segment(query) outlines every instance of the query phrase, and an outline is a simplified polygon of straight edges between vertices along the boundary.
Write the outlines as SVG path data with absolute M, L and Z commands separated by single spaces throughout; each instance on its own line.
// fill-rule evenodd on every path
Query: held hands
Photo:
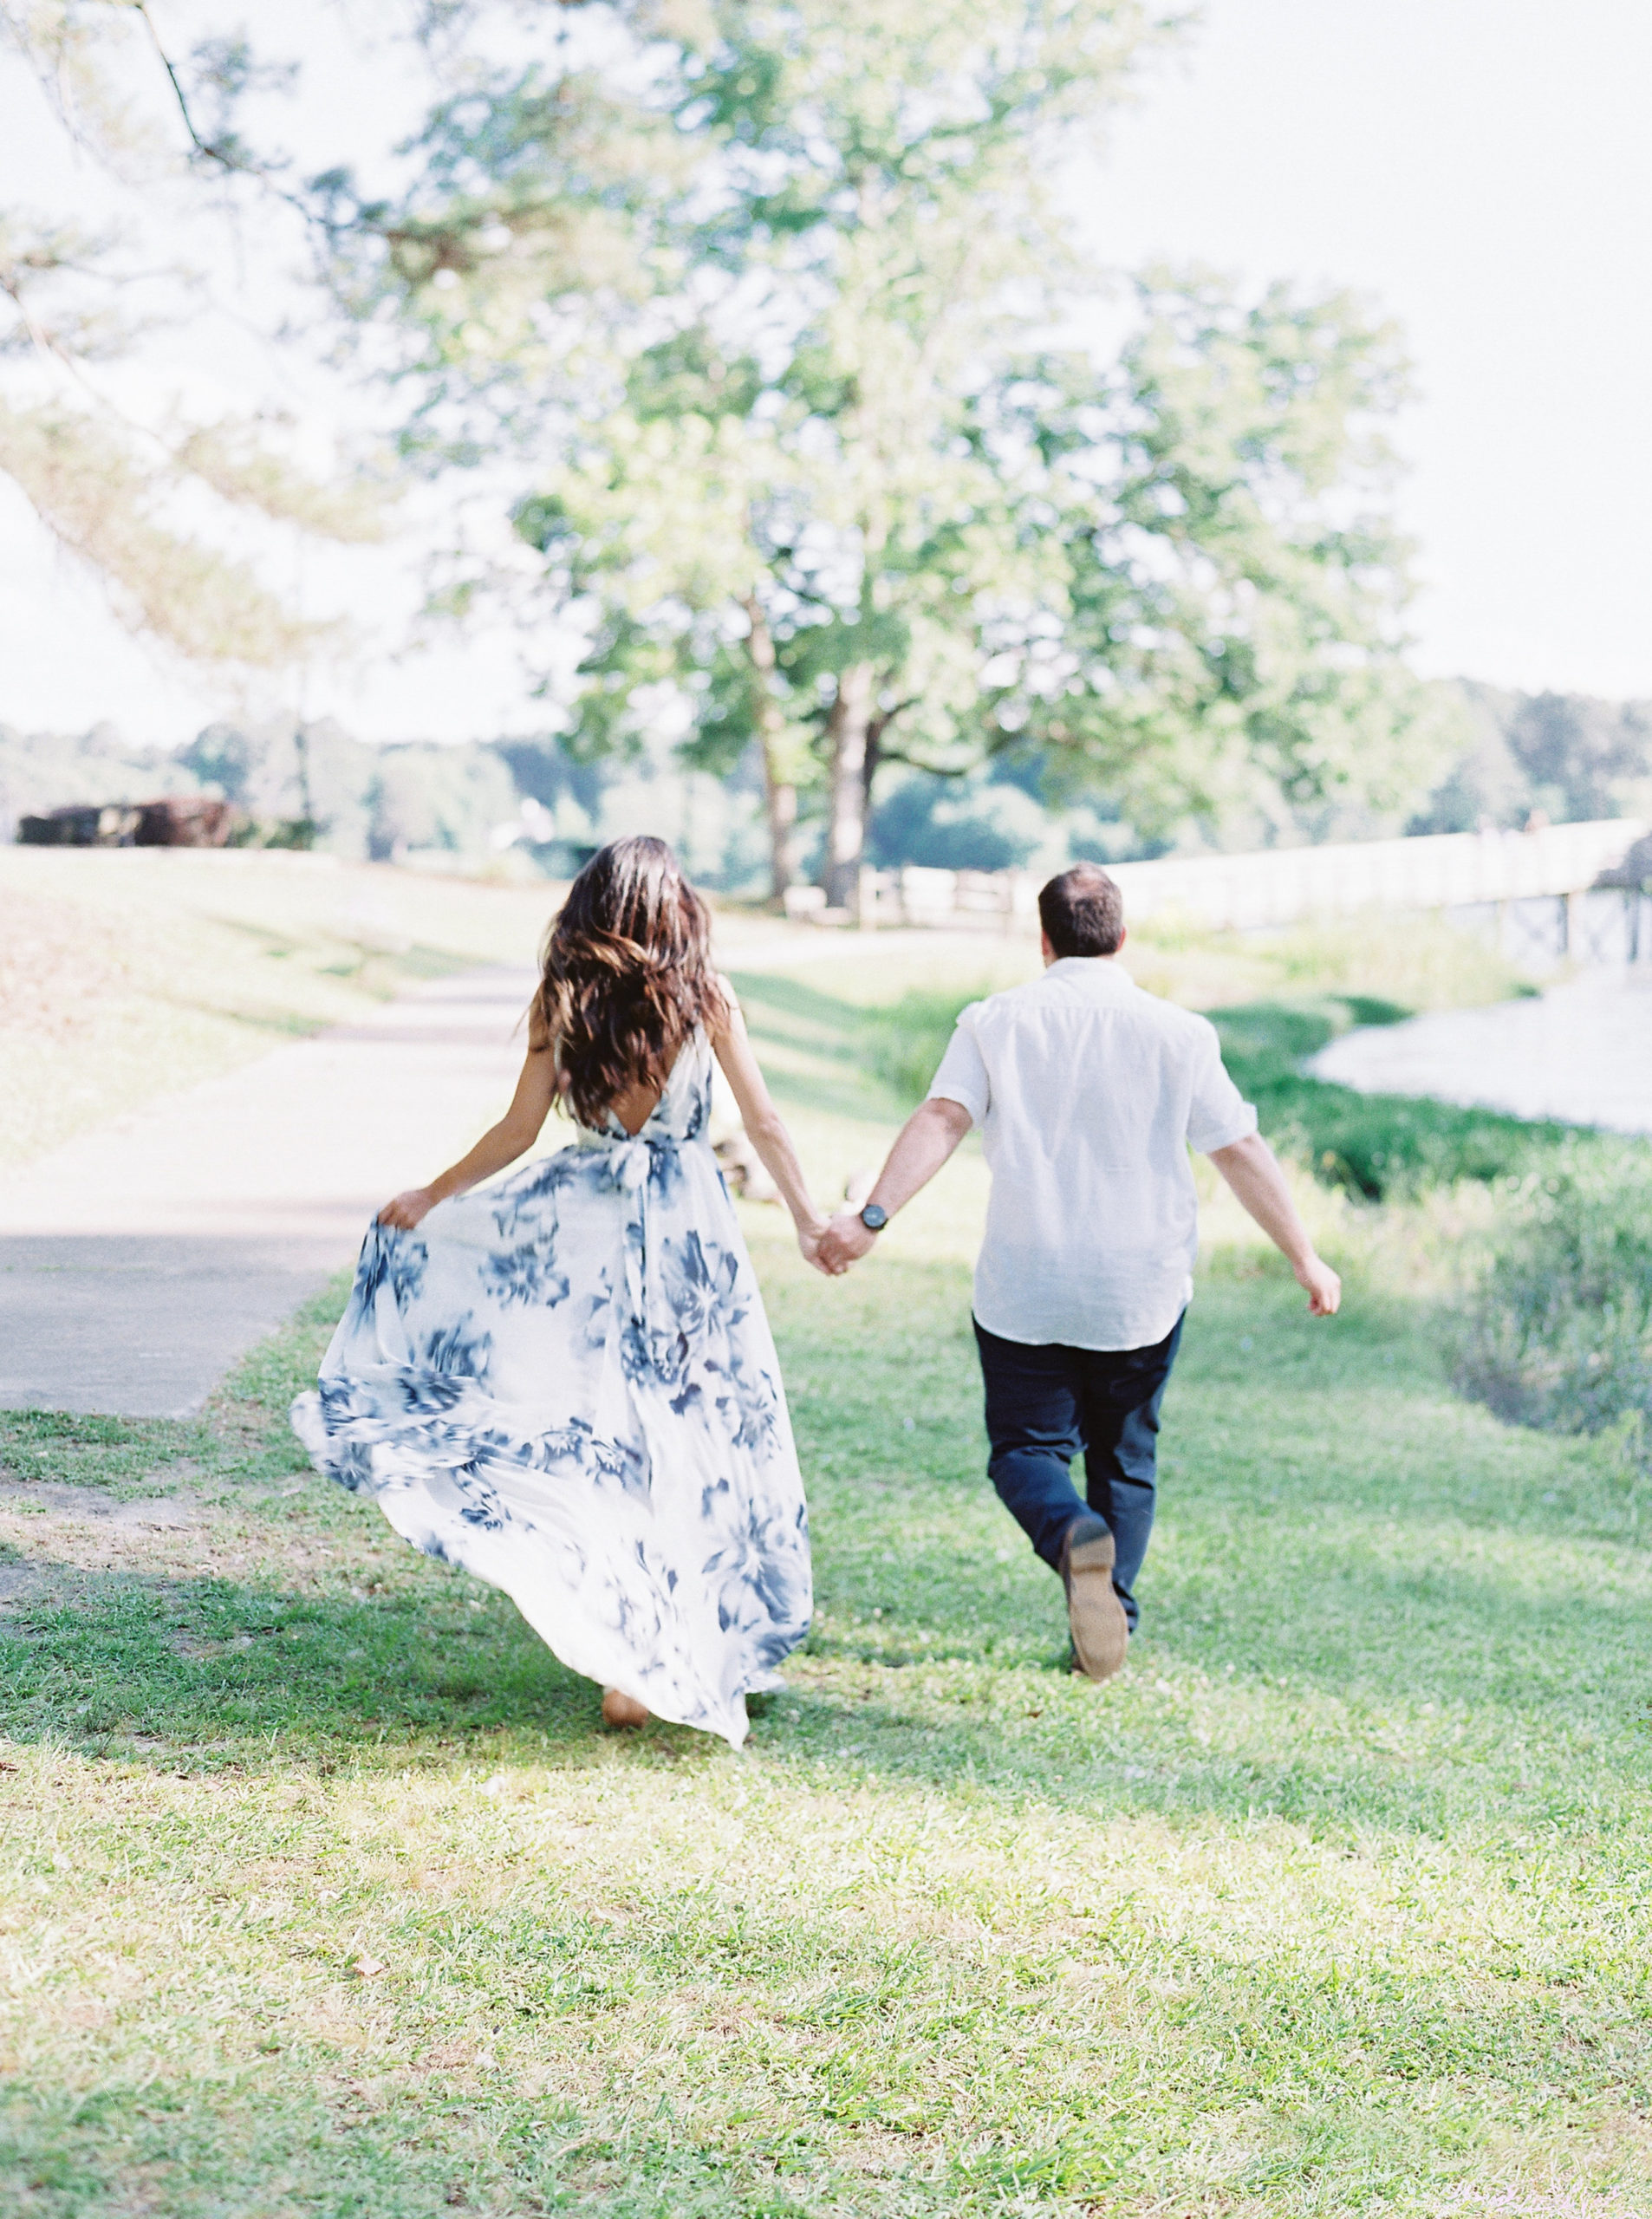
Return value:
M 824 1220 L 808 1225 L 798 1223 L 796 1227 L 798 1247 L 805 1260 L 814 1268 L 826 1273 L 826 1267 L 821 1261 L 819 1253 L 820 1242 L 825 1229 Z
M 847 1266 L 842 1264 L 828 1260 L 823 1246 L 829 1237 L 831 1227 L 823 1219 L 810 1226 L 798 1226 L 797 1237 L 800 1251 L 810 1266 L 826 1276 L 841 1276 Z
M 433 1206 L 434 1199 L 427 1188 L 413 1188 L 400 1194 L 385 1205 L 379 1213 L 377 1221 L 380 1224 L 410 1231 L 414 1230 Z
M 863 1224 L 857 1209 L 848 1208 L 833 1217 L 818 1242 L 818 1266 L 831 1276 L 843 1275 L 853 1263 L 869 1253 L 877 1237 Z
M 868 1251 L 875 1239 L 854 1210 L 845 1210 L 829 1220 L 820 1220 L 810 1225 L 797 1225 L 798 1246 L 807 1262 L 827 1277 L 844 1276 L 852 1263 Z

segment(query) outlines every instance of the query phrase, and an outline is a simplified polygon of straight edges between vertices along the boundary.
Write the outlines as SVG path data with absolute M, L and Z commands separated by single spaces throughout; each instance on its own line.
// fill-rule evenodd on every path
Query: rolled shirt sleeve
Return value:
M 1253 1105 L 1245 1101 L 1222 1062 L 1219 1039 L 1213 1026 L 1205 1025 L 1206 1038 L 1194 1069 L 1193 1091 L 1189 1110 L 1187 1139 L 1193 1149 L 1206 1155 L 1242 1140 L 1258 1130 L 1258 1114 Z
M 966 1108 L 974 1126 L 983 1124 L 990 1103 L 990 1082 L 986 1065 L 970 1020 L 980 1004 L 971 1004 L 960 1013 L 953 1036 L 928 1090 L 927 1099 L 948 1099 Z

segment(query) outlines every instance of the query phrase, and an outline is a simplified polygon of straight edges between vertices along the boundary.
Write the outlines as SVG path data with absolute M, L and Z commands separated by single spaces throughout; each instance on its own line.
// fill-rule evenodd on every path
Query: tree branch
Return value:
M 233 146 L 202 135 L 179 70 L 165 46 L 146 0 L 129 0 L 148 32 L 153 50 L 167 80 L 179 114 L 198 159 L 213 164 L 228 175 L 248 178 L 299 214 L 309 225 L 320 226 L 322 220 L 306 198 L 276 183 L 268 166 L 250 159 Z

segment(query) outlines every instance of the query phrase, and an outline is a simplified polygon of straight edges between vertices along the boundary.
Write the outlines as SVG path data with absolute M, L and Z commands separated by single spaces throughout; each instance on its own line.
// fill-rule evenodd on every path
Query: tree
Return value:
M 621 43 L 569 49 L 563 68 L 485 67 L 429 118 L 417 181 L 400 201 L 369 199 L 343 172 L 322 181 L 347 299 L 364 316 L 398 312 L 416 395 L 406 439 L 435 466 L 523 457 L 517 529 L 543 558 L 555 608 L 587 627 L 569 744 L 592 753 L 625 745 L 670 706 L 702 764 L 761 746 L 776 893 L 790 880 L 799 784 L 824 786 L 823 884 L 834 901 L 852 899 L 875 770 L 890 759 L 954 771 L 998 749 L 1041 749 L 1059 783 L 1109 782 L 1146 820 L 1218 818 L 1241 800 L 1277 817 L 1395 780 L 1395 725 L 1417 732 L 1398 660 L 1403 550 L 1350 483 L 1377 456 L 1365 428 L 1398 390 L 1394 342 L 1341 300 L 1232 305 L 1208 283 L 1148 290 L 1141 334 L 1118 366 L 1029 348 L 1095 283 L 1051 193 L 1066 153 L 1092 140 L 1140 55 L 1167 26 L 1134 0 L 991 0 L 950 10 L 926 0 L 687 0 L 615 9 Z
M 365 309 L 393 296 L 422 342 L 415 438 L 439 461 L 488 456 L 504 429 L 544 457 L 517 516 L 564 604 L 582 605 L 591 627 L 572 744 L 593 752 L 624 744 L 667 688 L 681 694 L 701 761 L 725 760 L 754 737 L 762 747 L 777 891 L 790 879 L 797 786 L 813 748 L 824 751 L 829 795 L 827 887 L 841 898 L 858 867 L 870 769 L 896 745 L 920 760 L 953 748 L 972 706 L 978 602 L 1010 587 L 993 469 L 959 434 L 975 368 L 1024 316 L 1057 229 L 1028 161 L 1038 141 L 1075 129 L 1117 89 L 1151 23 L 1134 0 L 1074 0 L 1053 10 L 1011 0 L 953 11 L 903 0 L 817 0 L 762 9 L 716 0 L 706 9 L 621 9 L 632 41 L 623 63 L 487 74 L 431 117 L 420 180 L 400 205 L 365 201 L 343 176 L 330 181 L 351 296 Z
M 1102 788 L 1141 832 L 1165 834 L 1190 821 L 1265 840 L 1318 833 L 1351 804 L 1389 817 L 1419 794 L 1461 734 L 1453 704 L 1413 678 L 1403 662 L 1407 548 L 1382 507 L 1393 463 L 1381 426 L 1405 397 L 1408 372 L 1398 335 L 1345 295 L 1304 298 L 1278 285 L 1247 306 L 1210 277 L 1155 273 L 1140 284 L 1140 328 L 1107 375 L 1083 357 L 1043 357 L 981 392 L 975 436 L 1011 457 L 1024 492 L 1015 522 L 1044 548 L 1046 591 L 985 622 L 991 745 L 1040 749 L 1049 785 L 1072 792 Z
M 1632 812 L 1652 773 L 1652 713 L 1646 704 L 1616 704 L 1586 697 L 1546 693 L 1521 699 L 1508 722 L 1507 740 L 1512 755 L 1529 781 L 1537 804 L 1545 814 L 1563 821 L 1584 821 Z
M 262 192 L 268 183 L 231 129 L 230 109 L 261 75 L 243 41 L 207 39 L 180 61 L 164 51 L 143 0 L 0 0 L 0 46 L 30 73 L 62 131 L 120 185 L 126 220 L 98 231 L 16 209 L 0 223 L 0 465 L 54 537 L 103 580 L 127 623 L 190 660 L 278 666 L 313 646 L 315 634 L 257 574 L 181 520 L 185 511 L 222 504 L 338 541 L 377 537 L 379 501 L 361 479 L 319 485 L 283 458 L 282 423 L 228 414 L 205 422 L 178 407 L 134 416 L 108 372 L 137 353 L 154 324 L 199 316 L 202 303 L 198 278 L 168 257 L 157 257 L 150 222 L 157 198 L 173 210 L 244 177 Z M 197 110 L 214 116 L 216 127 L 197 127 Z

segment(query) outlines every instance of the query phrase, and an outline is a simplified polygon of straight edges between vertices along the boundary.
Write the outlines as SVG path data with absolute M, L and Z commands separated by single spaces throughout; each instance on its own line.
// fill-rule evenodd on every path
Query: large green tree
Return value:
M 834 901 L 852 899 L 874 771 L 893 758 L 952 770 L 1000 748 L 1039 749 L 1058 784 L 1103 786 L 1143 824 L 1220 817 L 1239 802 L 1277 817 L 1393 784 L 1418 730 L 1398 654 L 1403 551 L 1361 490 L 1382 464 L 1370 429 L 1398 393 L 1394 340 L 1342 299 L 1234 304 L 1206 283 L 1148 288 L 1132 344 L 1115 363 L 1049 344 L 1104 280 L 1079 251 L 1058 191 L 1067 159 L 1091 144 L 1143 49 L 1168 27 L 1135 0 L 777 0 L 615 6 L 567 38 L 556 64 L 489 66 L 485 13 L 448 10 L 468 41 L 469 77 L 428 119 L 413 185 L 399 199 L 371 199 L 342 172 L 321 181 L 348 297 L 378 332 L 393 306 L 417 398 L 407 438 L 437 467 L 459 460 L 517 472 L 517 526 L 543 556 L 552 608 L 586 628 L 571 739 L 590 752 L 615 747 L 673 708 L 691 752 L 714 765 L 760 742 L 777 892 L 792 877 L 798 785 L 824 789 L 823 883 Z
M 1141 283 L 1135 332 L 1110 371 L 1070 354 L 1026 363 L 979 396 L 980 437 L 1018 458 L 1028 491 L 1015 524 L 1045 556 L 1045 594 L 991 615 L 981 628 L 988 746 L 1036 745 L 1057 790 L 1102 787 L 1141 830 L 1163 834 L 1190 820 L 1261 842 L 1319 832 L 1360 812 L 1389 818 L 1421 792 L 1458 735 L 1449 707 L 1403 663 L 1407 548 L 1382 503 L 1393 470 L 1382 425 L 1405 397 L 1408 372 L 1397 335 L 1347 296 L 1302 296 L 1280 285 L 1245 304 L 1212 279 L 1159 272 Z

